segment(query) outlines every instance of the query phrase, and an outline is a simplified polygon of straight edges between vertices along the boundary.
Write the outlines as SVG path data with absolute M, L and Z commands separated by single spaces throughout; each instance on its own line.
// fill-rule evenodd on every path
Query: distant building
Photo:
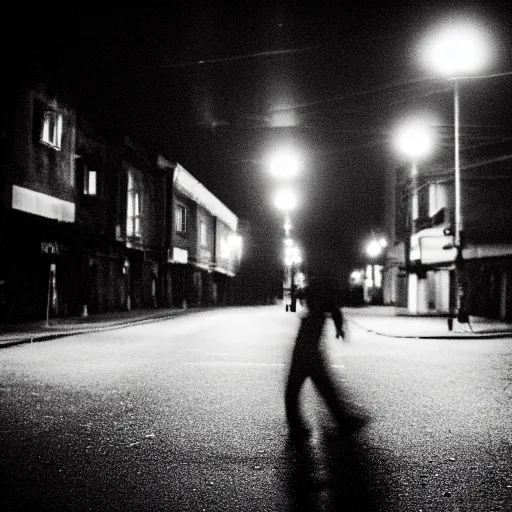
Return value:
M 219 304 L 227 305 L 233 303 L 233 279 L 239 267 L 242 253 L 242 240 L 237 231 L 239 219 L 226 206 L 179 164 L 171 164 L 161 157 L 159 161 L 159 167 L 172 167 L 173 193 L 172 199 L 173 209 L 173 219 L 167 260 L 171 265 L 171 280 L 173 284 L 172 300 L 174 304 L 201 306 Z

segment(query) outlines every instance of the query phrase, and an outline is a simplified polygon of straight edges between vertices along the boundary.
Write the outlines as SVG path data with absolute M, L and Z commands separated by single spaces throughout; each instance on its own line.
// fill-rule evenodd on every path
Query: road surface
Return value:
M 349 342 L 336 341 L 332 324 L 327 327 L 325 347 L 340 390 L 340 399 L 366 417 L 367 425 L 351 435 L 341 434 L 309 381 L 303 391 L 304 414 L 314 433 L 304 450 L 290 443 L 284 412 L 283 395 L 287 369 L 300 317 L 276 306 L 211 311 L 110 331 L 0 349 L 0 447 L 3 481 L 0 492 L 1 510 L 90 510 L 251 511 L 334 510 L 395 511 L 512 511 L 512 339 L 430 340 L 378 336 L 351 324 L 348 310 Z

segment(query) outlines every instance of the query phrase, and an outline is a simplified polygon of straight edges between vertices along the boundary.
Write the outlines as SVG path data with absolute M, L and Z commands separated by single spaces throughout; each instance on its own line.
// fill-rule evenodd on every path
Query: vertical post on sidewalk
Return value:
M 52 288 L 53 278 L 55 273 L 56 267 L 56 265 L 52 263 L 50 266 L 49 276 L 48 283 L 47 302 L 46 313 L 46 326 L 49 326 L 50 310 L 50 305 L 52 294 Z
M 296 292 L 294 264 L 292 262 L 292 265 L 290 265 L 290 280 L 291 298 L 291 302 L 290 311 L 292 312 L 296 312 Z

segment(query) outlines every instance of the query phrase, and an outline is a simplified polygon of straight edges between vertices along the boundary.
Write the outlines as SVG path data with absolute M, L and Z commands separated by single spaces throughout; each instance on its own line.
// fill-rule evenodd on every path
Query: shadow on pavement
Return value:
M 374 470 L 377 462 L 369 447 L 363 441 L 364 435 L 361 431 L 343 432 L 334 426 L 326 425 L 310 439 L 302 444 L 289 440 L 285 449 L 291 460 L 292 469 L 289 476 L 289 489 L 292 512 L 313 511 L 356 511 L 375 512 L 381 510 L 387 494 L 386 485 Z M 383 468 L 381 464 L 378 473 L 382 473 Z

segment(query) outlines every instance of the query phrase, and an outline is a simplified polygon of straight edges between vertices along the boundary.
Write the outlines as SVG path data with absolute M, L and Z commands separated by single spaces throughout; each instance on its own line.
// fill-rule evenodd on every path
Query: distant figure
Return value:
M 320 346 L 326 318 L 330 314 L 336 329 L 336 338 L 345 338 L 343 315 L 337 302 L 336 289 L 328 281 L 314 280 L 311 285 L 302 290 L 299 296 L 307 308 L 307 313 L 303 318 L 297 335 L 290 368 L 285 397 L 286 413 L 292 437 L 299 440 L 305 439 L 309 434 L 309 430 L 301 418 L 299 404 L 299 394 L 306 378 L 310 377 L 327 404 L 338 423 L 343 426 L 348 417 L 339 400 Z

